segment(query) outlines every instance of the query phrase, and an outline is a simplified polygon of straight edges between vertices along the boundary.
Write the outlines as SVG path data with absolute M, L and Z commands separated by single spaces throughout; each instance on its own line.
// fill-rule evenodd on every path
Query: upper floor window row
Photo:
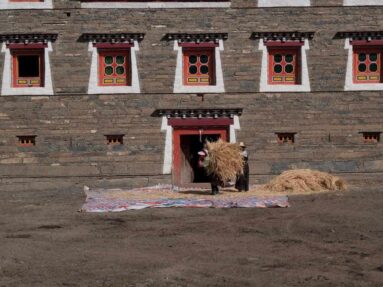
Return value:
M 88 43 L 91 60 L 90 74 L 88 88 L 88 94 L 115 93 L 140 93 L 137 59 L 136 54 L 139 50 L 139 43 L 145 36 L 141 33 L 120 33 L 118 34 L 83 34 L 80 39 Z M 0 41 L 3 42 L 2 51 L 5 55 L 1 95 L 48 95 L 53 94 L 52 79 L 49 54 L 52 50 L 52 44 L 57 38 L 57 34 L 6 34 L 0 36 Z M 259 91 L 264 92 L 310 92 L 308 61 L 306 52 L 309 48 L 309 42 L 314 36 L 314 32 L 254 32 L 250 39 L 259 40 L 259 50 L 262 51 L 261 72 Z M 163 40 L 173 43 L 174 51 L 176 51 L 176 65 L 173 89 L 175 93 L 196 93 L 225 92 L 221 59 L 221 54 L 224 50 L 224 42 L 228 37 L 228 33 L 201 33 L 197 34 L 171 33 L 164 36 Z M 349 49 L 346 78 L 345 90 L 383 90 L 382 64 L 383 44 L 383 33 L 377 32 L 339 32 L 336 37 L 346 38 L 346 49 Z

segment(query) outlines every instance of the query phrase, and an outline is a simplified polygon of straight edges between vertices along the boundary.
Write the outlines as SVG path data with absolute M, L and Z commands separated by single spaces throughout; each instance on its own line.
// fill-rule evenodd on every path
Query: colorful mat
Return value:
M 289 207 L 288 196 L 262 197 L 256 197 L 252 196 L 242 197 L 226 197 L 222 195 L 213 196 L 196 194 L 190 195 L 190 189 L 184 189 L 168 185 L 157 185 L 157 186 L 133 189 L 129 190 L 113 189 L 90 189 L 84 186 L 84 191 L 86 194 L 86 200 L 80 211 L 89 212 L 118 212 L 128 210 L 137 210 L 147 208 L 182 207 L 187 208 L 256 208 Z M 186 195 L 181 192 L 189 191 L 188 198 L 181 198 Z M 195 192 L 201 192 L 201 189 Z

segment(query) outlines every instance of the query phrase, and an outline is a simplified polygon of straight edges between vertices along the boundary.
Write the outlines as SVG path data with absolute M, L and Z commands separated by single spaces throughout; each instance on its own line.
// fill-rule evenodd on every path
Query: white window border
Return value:
M 174 85 L 173 92 L 176 93 L 221 93 L 225 92 L 223 76 L 222 66 L 220 54 L 220 51 L 224 51 L 223 40 L 219 40 L 219 46 L 214 48 L 215 54 L 215 74 L 216 80 L 215 78 L 216 85 L 196 86 L 188 85 L 184 85 L 183 80 L 183 54 L 182 47 L 178 45 L 177 39 L 174 42 L 174 50 L 177 51 L 177 61 L 175 75 Z
M 146 8 L 151 9 L 156 9 L 165 8 L 163 9 L 175 8 L 179 9 L 180 8 L 229 8 L 231 5 L 231 1 L 223 2 L 138 2 L 140 1 L 134 2 L 103 2 L 81 2 L 81 8 L 96 8 L 107 9 L 109 8 L 114 9 L 119 8 L 142 9 Z
M 172 174 L 173 158 L 173 128 L 172 126 L 168 124 L 168 118 L 165 116 L 162 117 L 161 130 L 163 132 L 165 132 L 165 140 L 164 153 L 163 170 L 162 174 Z M 233 123 L 229 127 L 229 131 L 230 143 L 236 143 L 236 130 L 240 130 L 241 129 L 238 115 L 234 115 L 233 119 Z
M 308 39 L 305 39 L 304 44 L 301 48 L 301 84 L 297 85 L 270 85 L 268 82 L 268 77 L 269 73 L 268 69 L 268 61 L 269 55 L 267 47 L 264 43 L 263 39 L 260 39 L 259 44 L 259 48 L 262 52 L 262 63 L 260 83 L 260 92 L 311 92 L 310 84 L 308 67 L 307 56 L 306 51 L 309 50 L 309 43 Z
M 131 68 L 131 86 L 99 86 L 99 64 L 98 62 L 99 58 L 98 49 L 94 46 L 92 42 L 89 42 L 88 51 L 92 53 L 91 56 L 92 59 L 91 62 L 90 74 L 88 86 L 88 94 L 101 94 L 105 93 L 110 94 L 136 93 L 140 93 L 140 89 L 138 73 L 137 61 L 136 56 L 136 52 L 139 51 L 139 46 L 137 41 L 134 41 L 134 45 L 130 48 L 130 52 L 131 62 L 130 60 Z
M 49 56 L 49 52 L 53 51 L 51 42 L 48 40 L 47 46 L 44 50 L 44 87 L 12 87 L 12 77 L 13 73 L 12 68 L 12 57 L 10 49 L 4 42 L 1 50 L 2 53 L 5 53 L 3 73 L 2 81 L 1 96 L 24 95 L 52 95 L 54 94 L 52 82 L 51 68 Z
M 18 9 L 23 10 L 28 9 L 53 9 L 53 1 L 51 0 L 45 0 L 42 2 L 12 2 L 8 0 L 0 0 L 0 10 L 4 9 Z
M 383 6 L 383 4 L 382 0 L 344 0 L 343 5 L 346 6 Z
M 302 6 L 304 7 L 311 6 L 310 0 L 258 0 L 258 7 L 298 7 Z
M 346 38 L 345 43 L 345 49 L 348 50 L 347 64 L 344 90 L 347 91 L 369 91 L 367 90 L 376 91 L 383 90 L 383 83 L 370 83 L 362 84 L 354 83 L 353 78 L 353 63 L 354 59 L 353 54 L 353 46 L 350 42 L 351 38 Z

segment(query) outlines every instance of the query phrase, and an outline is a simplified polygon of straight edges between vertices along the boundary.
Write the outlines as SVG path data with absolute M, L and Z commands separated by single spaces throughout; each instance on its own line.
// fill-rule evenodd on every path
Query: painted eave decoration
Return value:
M 139 42 L 143 40 L 145 35 L 144 33 L 85 33 L 81 36 L 80 40 L 96 43 L 127 43 L 125 42 L 134 43 L 132 42 L 137 41 Z
M 158 109 L 153 112 L 151 116 L 157 117 L 161 117 L 165 116 L 168 118 L 233 118 L 234 116 L 238 116 L 242 115 L 243 109 L 241 108 L 231 108 L 227 109 Z
M 283 42 L 290 41 L 299 41 L 304 42 L 305 39 L 311 40 L 314 36 L 315 32 L 303 32 L 296 31 L 292 32 L 253 32 L 250 37 L 250 39 L 254 40 L 263 39 L 264 42 L 271 41 L 279 41 Z
M 206 42 L 216 42 L 216 43 L 220 40 L 227 40 L 228 38 L 228 33 L 167 33 L 163 38 L 163 40 L 168 41 L 176 41 L 184 43 L 187 42 L 197 43 Z
M 46 44 L 48 42 L 52 42 L 56 41 L 58 34 L 33 33 L 28 33 L 30 34 L 0 34 L 0 42 L 12 43 L 13 44 L 27 44 L 38 43 L 42 43 Z
M 382 40 L 383 38 L 383 31 L 353 31 L 349 31 L 347 32 L 339 32 L 335 35 L 334 39 L 344 39 L 348 38 L 352 41 L 353 40 L 365 40 L 369 41 L 374 40 Z

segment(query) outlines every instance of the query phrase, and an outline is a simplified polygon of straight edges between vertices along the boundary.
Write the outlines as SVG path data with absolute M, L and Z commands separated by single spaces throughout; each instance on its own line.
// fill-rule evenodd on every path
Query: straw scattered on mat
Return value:
M 337 191 L 343 191 L 347 188 L 344 180 L 338 177 L 325 172 L 321 172 L 316 170 L 304 169 L 287 170 L 272 180 L 267 184 L 263 188 L 271 192 L 276 193 L 307 193 L 314 192 Z

